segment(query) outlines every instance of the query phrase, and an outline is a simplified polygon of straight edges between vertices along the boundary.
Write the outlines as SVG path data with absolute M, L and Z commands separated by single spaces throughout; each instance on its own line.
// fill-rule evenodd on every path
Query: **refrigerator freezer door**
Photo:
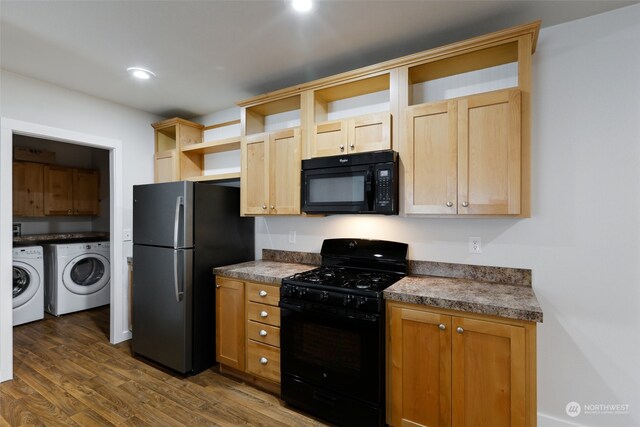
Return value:
M 185 181 L 177 182 L 162 183 L 133 186 L 133 243 L 136 244 L 174 248 L 186 248 L 193 247 L 193 183 Z
M 192 291 L 193 249 L 175 250 L 171 248 L 163 248 L 134 245 L 133 252 L 135 263 L 133 283 L 133 335 L 132 342 L 133 352 L 182 373 L 189 373 L 192 369 Z

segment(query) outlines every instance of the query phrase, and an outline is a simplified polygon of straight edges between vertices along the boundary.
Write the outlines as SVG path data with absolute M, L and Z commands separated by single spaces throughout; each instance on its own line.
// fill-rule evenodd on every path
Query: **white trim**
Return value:
M 122 142 L 119 140 L 92 135 L 6 118 L 0 118 L 0 171 L 12 171 L 12 157 L 13 135 L 15 133 L 110 150 L 110 203 L 111 277 L 110 343 L 115 344 L 131 338 L 131 333 L 128 328 L 128 311 L 126 307 L 126 283 L 125 261 L 122 235 L 123 217 L 123 171 Z M 12 253 L 12 237 L 10 232 L 12 220 L 12 174 L 4 173 L 0 178 L 0 198 L 3 202 L 0 206 L 0 382 L 13 378 L 13 351 L 11 277 Z

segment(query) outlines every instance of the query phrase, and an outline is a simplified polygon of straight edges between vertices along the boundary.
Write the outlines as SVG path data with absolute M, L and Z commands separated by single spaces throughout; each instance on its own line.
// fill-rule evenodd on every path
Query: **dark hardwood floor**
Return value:
M 49 426 L 272 426 L 324 426 L 324 424 L 287 408 L 274 396 L 209 370 L 192 377 L 184 377 L 158 369 L 132 357 L 129 341 L 113 346 L 108 341 L 109 309 L 106 307 L 72 314 L 57 318 L 48 315 L 44 320 L 14 327 L 14 380 L 0 384 L 0 426 L 44 425 Z

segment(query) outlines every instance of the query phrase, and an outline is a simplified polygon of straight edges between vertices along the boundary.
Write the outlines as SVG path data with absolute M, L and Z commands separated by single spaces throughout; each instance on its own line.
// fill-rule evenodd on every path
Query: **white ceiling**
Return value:
M 302 15 L 293 12 L 286 0 L 170 1 L 21 1 L 0 0 L 0 65 L 3 69 L 163 116 L 195 117 L 231 107 L 238 101 L 270 91 L 515 25 L 541 19 L 546 27 L 632 4 L 638 1 L 506 1 L 459 1 L 350 0 L 346 1 L 316 0 L 314 13 Z M 133 81 L 125 71 L 130 65 L 153 69 L 158 78 L 148 81 Z

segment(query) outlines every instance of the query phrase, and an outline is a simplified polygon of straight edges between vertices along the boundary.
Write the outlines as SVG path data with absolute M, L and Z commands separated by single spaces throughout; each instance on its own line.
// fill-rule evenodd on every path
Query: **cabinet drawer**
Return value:
M 277 306 L 279 301 L 279 292 L 280 290 L 278 286 L 265 285 L 265 284 L 246 282 L 246 294 L 249 301 L 253 301 L 259 303 Z
M 247 322 L 247 338 L 258 342 L 271 345 L 280 348 L 280 328 L 252 321 Z
M 248 302 L 247 307 L 248 319 L 252 321 L 263 323 L 274 326 L 280 326 L 280 308 L 268 305 L 255 303 L 253 302 Z
M 247 340 L 247 372 L 270 380 L 275 382 L 280 383 L 280 350 L 277 348 Z

